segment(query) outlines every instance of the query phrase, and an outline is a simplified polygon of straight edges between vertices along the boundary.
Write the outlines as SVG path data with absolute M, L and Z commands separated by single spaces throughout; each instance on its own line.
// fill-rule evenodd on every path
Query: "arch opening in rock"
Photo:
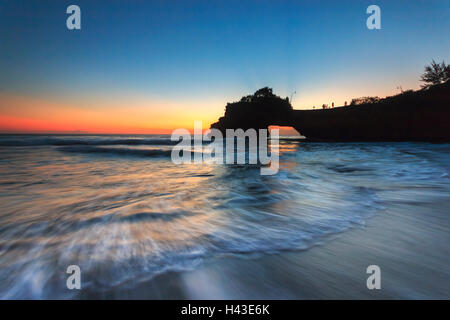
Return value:
M 279 136 L 282 137 L 286 137 L 291 138 L 289 137 L 296 138 L 306 138 L 300 134 L 294 127 L 290 126 L 286 126 L 270 125 L 268 128 L 269 132 L 270 131 L 273 129 L 278 129 L 279 131 Z

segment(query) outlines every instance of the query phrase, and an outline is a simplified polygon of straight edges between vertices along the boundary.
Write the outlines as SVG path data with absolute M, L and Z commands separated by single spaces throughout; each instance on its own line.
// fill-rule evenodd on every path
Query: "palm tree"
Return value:
M 444 61 L 441 63 L 437 63 L 432 59 L 431 65 L 425 66 L 425 70 L 422 75 L 420 80 L 425 83 L 421 88 L 428 88 L 433 85 L 440 84 L 449 80 L 450 78 L 450 65 L 446 65 Z
M 450 79 L 450 65 L 447 65 L 445 68 L 444 82 L 445 81 L 449 81 Z

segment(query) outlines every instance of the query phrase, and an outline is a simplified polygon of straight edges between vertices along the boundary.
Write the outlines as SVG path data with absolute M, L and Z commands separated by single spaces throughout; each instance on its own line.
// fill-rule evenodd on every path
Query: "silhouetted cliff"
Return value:
M 271 89 L 267 88 L 260 89 L 253 95 L 242 98 L 239 102 L 229 103 L 226 108 L 225 116 L 211 126 L 224 132 L 228 128 L 233 129 L 266 128 L 270 125 L 292 126 L 309 140 L 330 141 L 450 141 L 450 81 L 443 84 L 432 86 L 428 90 L 410 91 L 371 103 L 320 110 L 293 110 L 287 98 L 283 99 L 273 94 Z
M 289 117 L 291 117 L 293 109 L 287 98 L 284 99 L 277 96 L 272 93 L 272 89 L 265 87 L 257 91 L 252 95 L 244 96 L 240 101 L 227 104 L 224 117 L 221 117 L 218 122 L 212 125 L 212 128 L 216 128 L 222 130 L 229 128 L 237 129 L 238 128 L 246 129 L 251 128 L 259 129 L 266 128 L 275 122 L 278 123 L 288 121 Z

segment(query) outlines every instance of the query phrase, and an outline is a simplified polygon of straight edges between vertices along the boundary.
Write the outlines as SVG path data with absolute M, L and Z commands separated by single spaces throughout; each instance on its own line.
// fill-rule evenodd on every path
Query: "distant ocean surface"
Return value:
M 246 166 L 198 164 L 176 165 L 171 162 L 170 151 L 173 144 L 169 136 L 138 136 L 2 135 L 0 141 L 0 298 L 70 298 L 78 293 L 66 289 L 67 265 L 79 265 L 83 275 L 83 286 L 99 292 L 123 286 L 132 286 L 167 271 L 189 270 L 199 265 L 206 258 L 227 255 L 240 257 L 289 251 L 305 250 L 325 240 L 327 235 L 345 232 L 350 228 L 360 226 L 391 203 L 412 202 L 419 211 L 422 203 L 439 202 L 449 197 L 450 145 L 422 143 L 307 143 L 299 140 L 285 139 L 280 140 L 280 172 L 272 176 L 261 176 L 259 168 Z

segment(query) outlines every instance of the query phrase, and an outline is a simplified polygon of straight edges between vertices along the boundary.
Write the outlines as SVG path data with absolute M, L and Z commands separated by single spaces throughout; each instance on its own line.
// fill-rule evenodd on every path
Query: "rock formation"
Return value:
M 326 141 L 450 141 L 450 80 L 443 84 L 432 86 L 426 90 L 408 91 L 398 95 L 378 100 L 374 102 L 326 109 L 312 110 L 293 110 L 288 98 L 283 99 L 273 94 L 271 89 L 266 87 L 257 91 L 252 95 L 244 97 L 239 101 L 227 104 L 225 115 L 211 126 L 225 133 L 225 129 L 249 128 L 262 129 L 271 125 L 292 126 L 309 140 Z

